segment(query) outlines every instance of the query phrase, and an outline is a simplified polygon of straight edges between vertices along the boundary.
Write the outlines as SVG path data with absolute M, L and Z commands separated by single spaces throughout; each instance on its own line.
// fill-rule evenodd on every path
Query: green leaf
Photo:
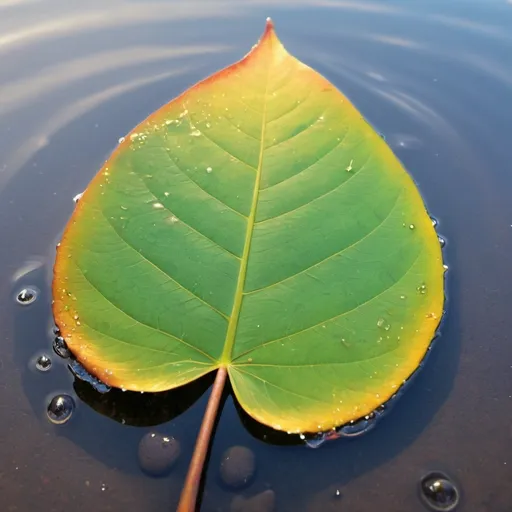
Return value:
M 263 39 L 243 60 L 197 84 L 150 116 L 126 136 L 88 187 L 69 222 L 57 255 L 53 292 L 55 320 L 74 354 L 87 370 L 110 385 L 136 391 L 160 391 L 178 387 L 220 367 L 226 368 L 237 399 L 250 416 L 276 429 L 294 432 L 326 430 L 364 416 L 391 397 L 418 366 L 434 336 L 443 308 L 443 264 L 437 236 L 416 187 L 388 146 L 354 107 L 330 82 L 286 52 L 269 23 Z

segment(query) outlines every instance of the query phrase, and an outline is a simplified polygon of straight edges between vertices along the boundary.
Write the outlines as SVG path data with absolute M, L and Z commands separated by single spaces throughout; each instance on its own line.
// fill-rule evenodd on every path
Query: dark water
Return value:
M 2 511 L 161 511 L 175 508 L 206 401 L 208 381 L 168 395 L 153 397 L 116 393 L 99 395 L 86 385 L 75 384 L 66 364 L 51 352 L 50 277 L 55 245 L 73 208 L 72 196 L 82 191 L 122 135 L 151 112 L 201 78 L 241 57 L 256 41 L 269 14 L 274 19 L 281 39 L 291 52 L 322 73 L 347 94 L 366 117 L 383 134 L 417 182 L 431 212 L 440 220 L 439 230 L 447 239 L 448 309 L 441 335 L 425 368 L 389 416 L 363 438 L 331 442 L 316 450 L 284 445 L 239 413 L 228 395 L 211 451 L 202 511 L 227 511 L 234 494 L 219 485 L 218 469 L 222 453 L 235 443 L 251 447 L 257 456 L 257 477 L 244 493 L 247 497 L 269 488 L 275 490 L 278 511 L 408 512 L 425 509 L 418 497 L 418 483 L 430 470 L 449 474 L 462 490 L 460 510 L 472 512 L 509 512 L 512 508 L 512 163 L 512 3 L 506 0 L 310 1 L 146 1 L 0 0 L 0 495 Z M 180 439 L 183 454 L 168 478 L 145 477 L 137 465 L 138 440 L 151 429 Z M 72 395 L 78 406 L 68 424 L 57 426 L 47 422 L 45 409 L 49 398 L 60 392 Z M 27 285 L 40 289 L 39 300 L 26 308 L 15 303 L 15 292 Z M 52 368 L 45 373 L 34 370 L 36 357 L 44 352 L 52 356 Z

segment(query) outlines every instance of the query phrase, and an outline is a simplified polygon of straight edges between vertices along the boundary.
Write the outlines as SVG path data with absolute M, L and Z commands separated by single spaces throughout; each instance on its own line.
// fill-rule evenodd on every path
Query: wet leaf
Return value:
M 295 432 L 325 430 L 363 416 L 391 397 L 421 362 L 434 335 L 443 308 L 443 265 L 437 236 L 416 187 L 393 153 L 345 96 L 319 74 L 287 53 L 269 24 L 262 40 L 243 60 L 201 82 L 150 116 L 125 137 L 86 190 L 68 225 L 58 251 L 54 282 L 54 313 L 58 325 L 71 350 L 88 371 L 110 385 L 131 390 L 160 391 L 178 387 L 220 367 L 226 367 L 237 399 L 250 416 L 276 429 Z

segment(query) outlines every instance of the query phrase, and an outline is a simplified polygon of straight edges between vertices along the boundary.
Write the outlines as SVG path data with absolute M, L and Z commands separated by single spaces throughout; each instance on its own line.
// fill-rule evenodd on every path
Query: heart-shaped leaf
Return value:
M 443 309 L 443 269 L 440 243 L 416 187 L 388 146 L 354 107 L 330 82 L 286 52 L 269 23 L 261 41 L 243 60 L 197 84 L 150 116 L 126 136 L 88 187 L 69 222 L 57 255 L 54 284 L 54 312 L 57 324 L 76 358 L 93 374 L 110 385 L 137 391 L 161 391 L 180 386 L 218 368 L 226 369 L 238 401 L 252 417 L 276 429 L 297 432 L 325 430 L 359 418 L 389 399 L 420 364 L 434 335 Z

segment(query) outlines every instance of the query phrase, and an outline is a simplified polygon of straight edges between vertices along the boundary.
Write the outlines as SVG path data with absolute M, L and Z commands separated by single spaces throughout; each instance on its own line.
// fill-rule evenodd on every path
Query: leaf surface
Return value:
M 262 39 L 244 59 L 204 80 L 151 115 L 124 138 L 80 199 L 58 250 L 53 286 L 55 319 L 72 352 L 89 371 L 110 385 L 136 391 L 161 391 L 180 386 L 218 368 L 226 367 L 237 399 L 252 417 L 277 429 L 295 432 L 325 430 L 364 416 L 391 397 L 420 364 L 436 331 L 443 308 L 443 269 L 440 243 L 416 187 L 391 150 L 349 101 L 323 77 L 287 53 L 269 23 Z

